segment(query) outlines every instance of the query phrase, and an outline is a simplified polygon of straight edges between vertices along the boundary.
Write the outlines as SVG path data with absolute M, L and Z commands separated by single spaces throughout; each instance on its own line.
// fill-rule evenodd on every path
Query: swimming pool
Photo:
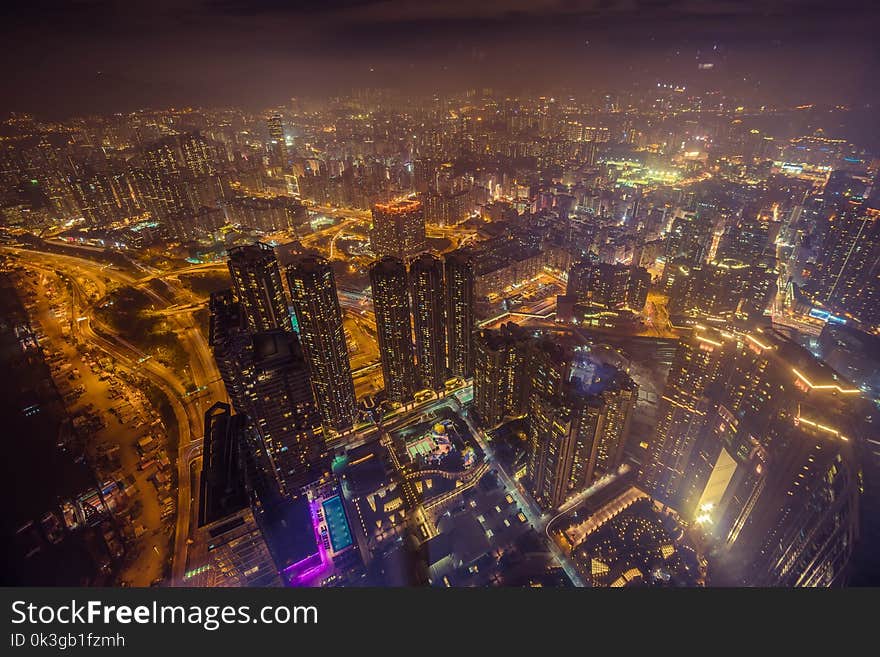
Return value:
M 343 504 L 339 494 L 324 501 L 322 504 L 323 511 L 329 534 L 331 545 L 334 552 L 338 552 L 351 545 L 353 541 L 350 529 L 345 513 Z

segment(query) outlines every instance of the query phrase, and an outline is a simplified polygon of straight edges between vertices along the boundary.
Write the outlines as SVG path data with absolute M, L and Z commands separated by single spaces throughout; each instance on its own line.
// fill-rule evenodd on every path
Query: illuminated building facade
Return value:
M 505 324 L 499 331 L 479 330 L 474 334 L 474 407 L 483 426 L 488 427 L 494 426 L 503 421 L 505 417 L 522 412 L 520 401 L 520 390 L 523 337 L 519 333 L 519 328 L 512 324 Z
M 713 227 L 712 222 L 707 215 L 694 212 L 688 212 L 674 219 L 669 233 L 666 238 L 666 248 L 663 281 L 664 285 L 669 285 L 675 279 L 679 266 L 694 267 L 706 262 L 711 255 L 711 247 L 713 240 Z
M 565 347 L 546 337 L 535 337 L 526 329 L 510 321 L 497 330 L 480 330 L 475 335 L 474 407 L 483 426 L 495 426 L 507 417 L 528 414 L 536 393 L 542 397 L 551 397 L 557 394 L 572 374 L 572 353 Z
M 727 535 L 741 516 L 752 504 L 765 483 L 768 453 L 762 442 L 748 430 L 749 426 L 725 405 L 720 405 L 709 413 L 704 431 L 698 436 L 680 490 L 678 507 L 683 517 L 694 520 L 699 526 L 712 522 L 712 530 L 717 536 Z
M 828 436 L 817 436 L 811 431 L 805 430 L 790 438 L 790 446 L 774 466 L 774 475 L 757 504 L 756 518 L 752 520 L 741 538 L 747 544 L 751 536 L 761 536 L 764 540 L 750 570 L 758 576 L 748 579 L 749 583 L 766 586 L 823 587 L 838 585 L 845 581 L 858 529 L 858 474 L 846 446 L 830 443 Z
M 274 166 L 284 167 L 287 163 L 287 148 L 284 133 L 284 128 L 283 117 L 279 114 L 273 114 L 267 120 L 267 125 L 269 137 L 269 149 L 272 162 Z
M 468 189 L 448 193 L 438 192 L 427 192 L 420 195 L 422 201 L 424 205 L 426 221 L 443 226 L 449 226 L 457 224 L 466 219 L 472 205 L 472 196 Z
M 694 267 L 680 266 L 674 278 L 670 294 L 670 311 L 677 313 L 729 317 L 737 312 L 761 316 L 775 289 L 775 280 L 779 275 L 773 270 L 731 259 L 724 259 Z
M 847 205 L 829 220 L 819 266 L 818 294 L 820 302 L 835 310 L 848 313 L 869 326 L 880 324 L 880 232 L 880 211 L 852 203 Z
M 427 249 L 424 211 L 420 201 L 407 199 L 374 205 L 372 209 L 372 226 L 370 230 L 370 242 L 372 251 L 377 257 L 392 256 L 406 261 Z
M 568 381 L 557 394 L 546 395 L 536 389 L 532 393 L 529 408 L 529 420 L 531 448 L 527 471 L 532 492 L 539 504 L 549 509 L 556 508 L 572 495 L 585 489 L 600 476 L 612 472 L 620 465 L 639 388 L 629 376 L 613 367 L 584 362 L 572 370 L 580 375 Z
M 638 313 L 644 308 L 651 280 L 649 272 L 643 267 L 585 261 L 581 261 L 572 265 L 569 271 L 566 294 L 571 303 L 584 303 L 603 309 L 617 309 L 628 308 Z
M 251 350 L 252 360 L 241 372 L 245 385 L 244 410 L 260 438 L 264 454 L 261 460 L 268 465 L 282 495 L 295 496 L 302 487 L 320 478 L 327 465 L 323 440 L 319 431 L 320 417 L 315 404 L 308 368 L 295 334 L 279 329 L 254 334 Z
M 859 478 L 850 443 L 804 422 L 796 423 L 789 418 L 778 418 L 771 428 L 777 439 L 777 445 L 770 457 L 767 474 L 757 483 L 738 487 L 743 494 L 752 493 L 743 508 L 727 509 L 727 517 L 719 512 L 720 527 L 709 527 L 722 541 L 718 560 L 720 583 L 755 586 L 824 587 L 844 584 L 848 575 L 852 553 L 859 530 L 858 492 Z M 711 519 L 715 511 L 710 505 L 704 513 Z
M 236 297 L 242 305 L 246 314 L 250 331 L 257 332 L 279 328 L 288 331 L 292 330 L 286 294 L 283 287 L 279 266 L 273 248 L 265 243 L 257 243 L 252 245 L 234 247 L 228 250 L 228 265 Z
M 251 506 L 251 498 L 246 481 L 246 467 L 244 459 L 249 428 L 245 415 L 234 415 L 228 404 L 216 403 L 206 412 L 200 481 L 198 517 L 192 546 L 189 550 L 187 584 L 193 586 L 261 586 L 281 586 L 278 572 Z
M 412 304 L 413 326 L 415 334 L 415 349 L 417 380 L 417 386 L 422 389 L 441 390 L 446 378 L 446 340 L 444 303 L 443 266 L 441 260 L 432 254 L 424 253 L 411 261 L 409 272 L 410 289 Z
M 304 355 L 308 364 L 315 396 L 323 425 L 337 431 L 344 431 L 353 427 L 357 412 L 356 401 L 341 309 L 339 305 L 334 274 L 331 266 L 325 259 L 312 255 L 301 255 L 287 267 L 286 274 Z
M 753 264 L 764 256 L 770 242 L 769 229 L 769 222 L 761 215 L 750 212 L 748 216 L 742 218 L 738 223 L 729 225 L 719 242 L 716 259 L 727 259 L 738 260 L 747 264 Z
M 122 219 L 133 214 L 127 192 L 127 183 L 119 178 L 100 173 L 71 180 L 70 185 L 78 210 L 89 226 L 103 226 Z
M 719 377 L 722 367 L 726 364 L 725 356 L 732 347 L 717 330 L 697 330 L 690 339 L 681 340 L 659 404 L 658 419 L 647 462 L 643 465 L 642 476 L 644 484 L 654 497 L 671 506 L 677 505 L 695 446 L 702 434 L 707 415 L 711 407 L 711 401 L 707 396 L 707 390 Z
M 236 301 L 231 290 L 221 290 L 211 294 L 209 302 L 210 317 L 209 322 L 209 344 L 228 395 L 235 409 L 241 413 L 244 408 L 244 380 L 241 374 L 243 364 L 249 357 L 252 341 L 248 331 L 247 320 L 242 305 Z
M 238 196 L 224 206 L 230 223 L 237 224 L 247 228 L 267 233 L 290 230 L 295 230 L 307 222 L 308 218 L 308 213 L 304 205 L 295 198 L 288 196 L 281 196 L 268 198 L 245 196 Z
M 651 283 L 651 276 L 647 269 L 636 264 L 631 269 L 627 292 L 627 306 L 633 311 L 638 313 L 642 311 L 646 304 L 649 290 Z
M 469 379 L 474 373 L 474 340 L 473 336 L 475 328 L 474 307 L 474 298 L 475 290 L 473 265 L 469 256 L 462 252 L 453 252 L 445 257 L 444 268 L 445 272 L 446 318 L 448 363 L 450 375 Z
M 371 264 L 370 271 L 374 308 L 376 319 L 377 333 L 385 390 L 389 400 L 400 403 L 405 403 L 412 399 L 416 384 L 416 375 L 413 357 L 412 334 L 407 271 L 403 261 L 392 257 L 385 257 Z
M 697 327 L 692 337 L 681 343 L 660 404 L 660 416 L 650 457 L 642 471 L 643 486 L 657 499 L 675 508 L 687 522 L 693 522 L 716 548 L 718 582 L 743 585 L 824 586 L 839 583 L 845 578 L 858 526 L 857 497 L 858 479 L 852 443 L 864 429 L 859 428 L 859 390 L 843 381 L 800 346 L 773 331 L 734 333 Z

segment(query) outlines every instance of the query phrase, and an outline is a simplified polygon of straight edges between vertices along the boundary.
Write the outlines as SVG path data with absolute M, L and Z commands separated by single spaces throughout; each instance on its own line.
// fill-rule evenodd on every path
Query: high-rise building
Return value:
M 518 413 L 529 413 L 536 394 L 545 397 L 551 397 L 558 394 L 566 382 L 576 374 L 575 355 L 571 349 L 546 336 L 536 337 L 528 335 L 527 331 L 519 329 L 519 355 L 516 378 L 517 385 L 514 411 Z M 516 325 L 508 323 L 508 329 Z
M 245 456 L 250 428 L 244 414 L 233 415 L 229 404 L 215 403 L 205 414 L 205 421 L 197 525 L 194 532 L 193 543 L 188 552 L 189 585 L 214 587 L 223 586 L 281 586 L 281 580 L 251 505 L 251 497 L 245 480 L 246 474 Z
M 726 536 L 742 513 L 754 502 L 754 498 L 764 484 L 767 470 L 768 453 L 762 442 L 749 430 L 750 424 L 742 421 L 742 417 L 723 404 L 708 413 L 704 429 L 697 437 L 677 498 L 677 509 L 684 518 L 705 526 L 711 518 L 713 532 L 720 537 Z
M 700 265 L 709 258 L 713 240 L 712 223 L 708 215 L 691 212 L 687 212 L 673 219 L 672 225 L 666 240 L 666 250 L 663 277 L 664 284 L 671 284 L 675 277 L 676 273 L 681 265 L 692 267 Z
M 858 531 L 858 502 L 859 474 L 847 445 L 829 441 L 829 436 L 820 436 L 806 428 L 793 436 L 783 458 L 775 465 L 770 483 L 756 503 L 756 518 L 751 520 L 741 539 L 748 542 L 748 534 L 762 537 L 763 541 L 748 571 L 746 583 L 761 586 L 809 587 L 838 585 L 845 581 Z
M 428 253 L 424 253 L 411 260 L 409 274 L 415 344 L 416 368 L 418 387 L 422 389 L 438 390 L 442 389 L 446 376 L 446 341 L 444 303 L 443 266 L 440 258 Z
M 313 395 L 308 368 L 295 333 L 274 329 L 254 334 L 251 349 L 252 358 L 239 374 L 243 377 L 245 390 L 243 409 L 259 436 L 264 454 L 257 460 L 269 464 L 281 494 L 294 497 L 300 488 L 320 478 L 327 466 L 324 442 L 319 432 L 320 420 Z
M 184 133 L 179 138 L 179 146 L 185 168 L 194 176 L 210 176 L 216 174 L 217 170 L 216 161 L 216 153 L 210 142 L 197 132 Z
M 300 339 L 310 372 L 316 400 L 324 426 L 337 431 L 344 431 L 352 428 L 356 418 L 357 407 L 341 309 L 339 304 L 332 266 L 325 259 L 312 255 L 300 255 L 286 269 L 287 281 L 297 322 Z
M 682 265 L 678 267 L 670 291 L 670 311 L 675 314 L 681 313 L 701 316 L 730 317 L 735 313 L 746 316 L 760 317 L 776 290 L 776 281 L 778 274 L 774 269 L 756 265 L 750 265 L 734 259 L 721 259 L 693 267 Z
M 715 259 L 724 259 L 728 258 L 748 263 L 755 262 L 761 258 L 769 244 L 769 222 L 754 212 L 750 212 L 747 216 L 742 217 L 738 223 L 729 225 L 719 242 Z
M 424 207 L 426 221 L 443 226 L 451 226 L 459 223 L 466 219 L 472 206 L 472 194 L 469 189 L 446 193 L 442 192 L 429 191 L 419 195 Z
M 407 273 L 405 265 L 401 260 L 391 257 L 385 257 L 371 264 L 370 275 L 380 354 L 386 395 L 390 401 L 405 403 L 412 399 L 415 389 L 416 378 L 413 357 L 412 334 Z
M 570 269 L 567 287 L 567 294 L 576 296 L 581 301 L 607 308 L 616 309 L 626 305 L 629 296 L 631 268 L 623 265 L 584 261 L 574 264 Z
M 717 582 L 740 585 L 826 586 L 841 582 L 846 573 L 858 529 L 858 475 L 852 447 L 867 434 L 859 391 L 814 358 L 810 352 L 774 331 L 730 332 L 697 328 L 693 336 L 681 343 L 660 404 L 660 415 L 650 458 L 642 471 L 643 485 L 657 499 L 671 506 L 706 537 L 715 557 L 714 571 Z
M 546 395 L 538 390 L 533 391 L 529 406 L 529 425 L 531 448 L 527 469 L 531 490 L 539 504 L 549 509 L 557 508 L 570 496 L 583 490 L 599 477 L 613 471 L 621 464 L 632 413 L 639 389 L 629 376 L 611 366 L 584 361 L 574 370 L 581 375 L 564 383 L 558 393 Z
M 594 141 L 587 141 L 583 147 L 583 157 L 585 165 L 590 166 L 595 166 L 598 156 L 598 142 Z
M 474 353 L 473 334 L 475 329 L 474 310 L 474 274 L 473 263 L 465 252 L 453 252 L 445 257 L 446 326 L 447 332 L 448 368 L 451 375 L 464 378 L 472 377 L 474 369 Z
M 278 328 L 288 331 L 292 330 L 286 294 L 284 290 L 278 263 L 273 249 L 269 244 L 256 243 L 252 245 L 234 247 L 228 250 L 228 265 L 237 299 L 242 305 L 246 314 L 250 331 L 257 332 Z
M 209 343 L 220 374 L 233 407 L 241 413 L 244 407 L 245 382 L 241 375 L 242 368 L 249 358 L 249 351 L 252 345 L 252 340 L 248 329 L 246 316 L 240 303 L 235 301 L 232 291 L 227 289 L 214 292 L 210 295 L 209 306 L 210 315 L 209 324 Z
M 827 429 L 788 417 L 776 416 L 770 428 L 778 440 L 759 486 L 750 483 L 746 490 L 752 494 L 747 504 L 737 506 L 731 518 L 720 527 L 708 529 L 722 535 L 716 566 L 720 583 L 736 585 L 800 587 L 828 587 L 845 583 L 859 529 L 858 495 L 859 477 L 850 443 Z M 711 517 L 715 510 L 709 505 L 704 505 L 706 517 Z
M 826 323 L 818 339 L 819 353 L 823 361 L 855 385 L 867 391 L 876 398 L 880 398 L 880 336 L 861 331 L 850 325 L 834 323 Z
M 734 346 L 718 331 L 698 329 L 693 336 L 680 343 L 659 404 L 658 418 L 648 460 L 643 466 L 642 475 L 645 487 L 654 497 L 671 506 L 678 505 L 693 451 L 702 434 L 711 403 L 707 395 L 708 388 L 718 380 L 727 355 Z
M 636 312 L 641 312 L 645 307 L 651 282 L 651 276 L 647 269 L 634 264 L 630 272 L 630 277 L 627 292 L 627 299 L 626 303 L 629 308 Z
M 97 173 L 89 177 L 73 179 L 69 181 L 75 202 L 81 215 L 89 226 L 101 227 L 134 214 L 129 206 L 130 200 L 123 192 L 122 185 L 128 186 L 126 182 L 115 177 L 101 173 Z
M 556 394 L 564 381 L 568 380 L 571 367 L 571 355 L 567 349 L 547 338 L 536 338 L 527 330 L 509 321 L 498 330 L 479 330 L 474 336 L 475 363 L 474 374 L 474 406 L 482 426 L 489 427 L 497 425 L 507 417 L 527 414 L 534 391 L 549 396 Z
M 520 356 L 520 341 L 502 327 L 502 331 L 480 330 L 474 336 L 474 408 L 483 427 L 492 427 L 503 421 L 506 416 L 516 413 L 518 406 L 518 383 Z
M 267 124 L 269 137 L 269 148 L 273 166 L 285 167 L 287 164 L 287 150 L 284 132 L 284 125 L 282 116 L 276 113 L 271 115 L 267 120 Z
M 371 249 L 377 257 L 392 256 L 406 261 L 427 249 L 427 241 L 425 229 L 425 218 L 421 201 L 407 199 L 374 205 L 372 209 L 372 226 L 370 230 Z
M 819 263 L 818 295 L 821 302 L 834 310 L 849 313 L 870 327 L 880 323 L 880 249 L 880 211 L 869 208 L 862 204 L 849 203 L 836 214 L 829 223 Z

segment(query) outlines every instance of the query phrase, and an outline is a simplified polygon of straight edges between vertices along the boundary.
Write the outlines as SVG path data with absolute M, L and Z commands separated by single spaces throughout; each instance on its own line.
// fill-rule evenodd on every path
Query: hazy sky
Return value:
M 342 91 L 358 86 L 400 86 L 422 90 L 486 86 L 544 89 L 623 88 L 635 82 L 666 80 L 752 93 L 781 100 L 862 101 L 878 97 L 880 3 L 861 0 L 565 0 L 422 0 L 408 3 L 401 0 L 149 0 L 17 0 L 0 8 L 0 24 L 5 64 L 0 82 L 0 110 L 27 110 L 54 117 L 76 112 L 124 110 L 145 106 L 235 104 L 259 108 L 297 96 Z M 700 60 L 716 64 L 712 71 L 697 71 Z

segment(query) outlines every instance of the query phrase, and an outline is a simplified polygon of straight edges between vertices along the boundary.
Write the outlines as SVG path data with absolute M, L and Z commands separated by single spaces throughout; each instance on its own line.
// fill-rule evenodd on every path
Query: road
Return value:
M 129 554 L 135 555 L 119 573 L 120 580 L 134 586 L 149 586 L 157 577 L 162 578 L 163 565 L 171 548 L 162 539 L 162 532 L 166 529 L 159 500 L 160 494 L 150 481 L 155 472 L 152 467 L 146 469 L 139 466 L 143 461 L 135 445 L 135 441 L 151 433 L 150 419 L 157 415 L 140 391 L 136 391 L 132 385 L 115 377 L 107 382 L 89 367 L 88 358 L 76 345 L 80 342 L 72 332 L 64 339 L 64 331 L 72 326 L 74 317 L 70 314 L 77 310 L 74 298 L 80 294 L 78 289 L 66 287 L 61 281 L 59 273 L 46 267 L 27 263 L 29 269 L 42 272 L 34 288 L 37 300 L 33 307 L 48 340 L 46 344 L 49 350 L 64 356 L 73 369 L 70 375 L 85 388 L 82 398 L 68 403 L 69 412 L 74 413 L 88 407 L 97 408 L 107 424 L 93 435 L 85 449 L 97 460 L 103 449 L 115 446 L 121 475 L 117 478 L 129 477 L 134 485 L 126 492 L 130 498 L 140 503 L 141 512 L 135 517 L 145 532 L 131 544 Z M 133 415 L 131 420 L 110 417 L 111 410 L 125 405 L 132 409 Z M 98 471 L 102 481 L 109 476 L 108 471 Z M 120 393 L 120 397 L 110 398 L 108 394 L 111 390 Z M 160 555 L 160 560 L 155 559 L 153 550 Z M 56 380 L 64 375 L 55 374 Z
M 407 425 L 417 423 L 424 416 L 435 412 L 445 405 L 451 407 L 464 421 L 485 455 L 484 467 L 494 469 L 507 492 L 512 496 L 532 527 L 540 534 L 545 534 L 548 549 L 575 585 L 581 587 L 585 585 L 573 564 L 557 543 L 545 532 L 551 518 L 549 514 L 543 512 L 529 494 L 520 487 L 504 469 L 496 459 L 491 443 L 464 412 L 458 393 L 466 393 L 471 382 L 463 382 L 462 386 L 435 398 L 407 406 L 396 414 L 387 418 L 381 429 L 371 425 L 351 434 L 334 446 L 357 447 L 374 440 L 381 435 L 386 436 Z M 583 497 L 569 502 L 565 505 L 581 502 Z M 583 496 L 595 492 L 596 488 L 590 488 Z M 394 459 L 393 449 L 389 448 Z M 452 493 L 462 492 L 458 489 Z
M 486 456 L 487 462 L 494 466 L 499 478 L 507 491 L 513 498 L 526 517 L 531 526 L 540 534 L 545 534 L 547 547 L 574 585 L 580 587 L 586 586 L 574 565 L 556 542 L 546 532 L 550 519 L 549 514 L 542 511 L 532 497 L 521 488 L 497 461 L 491 443 L 486 437 L 484 432 L 476 427 L 465 413 L 458 413 L 464 420 L 475 439 Z
M 196 392 L 186 390 L 178 375 L 119 336 L 94 316 L 95 301 L 88 294 L 81 279 L 89 280 L 97 291 L 98 303 L 114 285 L 138 285 L 139 279 L 117 269 L 81 257 L 3 246 L 3 250 L 25 257 L 31 263 L 67 273 L 74 290 L 73 315 L 76 319 L 73 329 L 78 338 L 93 344 L 112 356 L 121 368 L 147 377 L 168 399 L 177 421 L 178 438 L 177 461 L 178 485 L 178 512 L 173 553 L 171 585 L 181 584 L 186 570 L 187 546 L 197 491 L 191 490 L 190 466 L 196 446 L 201 444 L 204 412 L 216 401 L 226 400 L 226 394 L 207 342 L 191 315 L 177 314 L 169 318 L 190 357 L 189 367 Z M 166 298 L 148 287 L 142 289 L 161 307 L 190 304 L 198 299 L 190 292 L 172 282 L 165 282 L 173 298 Z

